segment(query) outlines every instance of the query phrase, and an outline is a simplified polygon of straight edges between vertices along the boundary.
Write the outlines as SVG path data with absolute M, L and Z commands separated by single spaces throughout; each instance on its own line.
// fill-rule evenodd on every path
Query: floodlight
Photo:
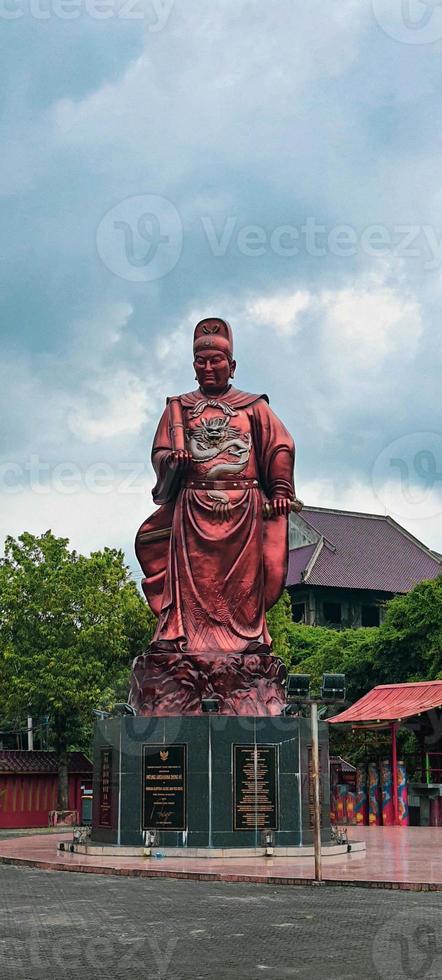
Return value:
M 293 674 L 288 674 L 286 692 L 288 701 L 293 701 L 308 698 L 310 685 L 310 675 L 304 674 Z
M 325 700 L 341 701 L 345 700 L 346 691 L 345 674 L 334 674 L 324 673 L 323 677 L 321 694 L 321 698 Z
M 202 698 L 201 703 L 202 713 L 219 713 L 219 702 L 218 698 Z
M 126 715 L 135 716 L 136 712 L 134 708 L 128 703 L 116 703 L 113 709 L 112 714 L 122 716 Z
M 272 830 L 265 830 L 262 834 L 262 846 L 269 847 L 274 846 L 274 835 Z
M 298 703 L 294 702 L 295 703 L 289 703 L 285 705 L 282 711 L 282 716 L 290 716 L 297 715 L 299 711 Z
M 145 833 L 145 846 L 146 848 L 157 846 L 159 841 L 159 837 L 156 830 L 146 830 Z

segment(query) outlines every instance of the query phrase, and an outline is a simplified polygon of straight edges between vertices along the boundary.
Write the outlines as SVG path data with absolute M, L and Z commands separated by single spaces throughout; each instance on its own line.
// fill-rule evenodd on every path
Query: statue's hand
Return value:
M 292 499 L 283 497 L 274 497 L 271 501 L 271 505 L 275 516 L 288 516 L 291 510 L 292 506 Z
M 267 506 L 271 508 L 271 513 L 264 516 L 288 516 L 291 511 L 299 513 L 303 507 L 303 502 L 295 498 L 296 499 L 281 497 L 274 497 Z
M 192 458 L 189 452 L 185 450 L 179 450 L 175 451 L 172 451 L 167 458 L 167 465 L 172 469 L 185 469 L 190 463 Z

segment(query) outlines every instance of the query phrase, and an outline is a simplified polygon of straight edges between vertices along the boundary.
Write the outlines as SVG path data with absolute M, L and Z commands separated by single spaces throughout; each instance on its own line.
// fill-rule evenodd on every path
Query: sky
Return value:
M 201 316 L 227 317 L 234 330 L 238 388 L 269 394 L 271 405 L 296 438 L 296 492 L 307 504 L 390 514 L 426 544 L 442 552 L 442 408 L 441 404 L 442 206 L 441 174 L 442 5 L 434 0 L 271 0 L 1 0 L 0 226 L 2 354 L 0 364 L 0 537 L 51 528 L 83 553 L 108 545 L 123 548 L 134 570 L 133 539 L 138 526 L 152 510 L 150 444 L 167 395 L 193 389 L 192 331 Z

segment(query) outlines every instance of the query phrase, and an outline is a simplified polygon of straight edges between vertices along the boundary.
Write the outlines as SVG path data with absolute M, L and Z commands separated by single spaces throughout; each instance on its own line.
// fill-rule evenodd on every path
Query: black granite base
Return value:
M 147 830 L 156 830 L 158 847 L 246 848 L 263 846 L 263 832 L 272 830 L 275 846 L 303 845 L 312 843 L 311 784 L 309 774 L 311 740 L 309 719 L 286 717 L 241 718 L 230 716 L 205 715 L 192 717 L 118 717 L 97 722 L 94 744 L 94 786 L 92 842 L 105 844 L 140 845 L 145 843 Z M 328 729 L 323 722 L 320 726 L 320 740 L 323 841 L 330 840 L 328 756 Z

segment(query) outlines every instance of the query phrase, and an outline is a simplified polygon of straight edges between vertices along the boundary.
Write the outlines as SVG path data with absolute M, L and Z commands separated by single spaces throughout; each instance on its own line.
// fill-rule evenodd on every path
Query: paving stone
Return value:
M 101 980 L 206 980 L 257 980 L 264 977 L 274 980 L 295 977 L 304 980 L 399 980 L 416 976 L 431 980 L 442 975 L 442 943 L 439 938 L 442 907 L 442 894 L 341 888 L 330 885 L 321 889 L 304 886 L 293 888 L 254 884 L 118 877 L 47 872 L 23 867 L 1 866 L 0 871 L 0 980 L 58 980 L 85 977 Z

